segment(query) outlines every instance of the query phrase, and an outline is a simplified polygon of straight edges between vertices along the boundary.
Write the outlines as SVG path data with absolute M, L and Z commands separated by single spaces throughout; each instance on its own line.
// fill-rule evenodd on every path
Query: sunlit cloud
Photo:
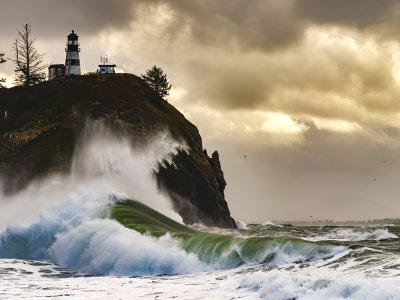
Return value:
M 326 130 L 339 132 L 348 133 L 358 132 L 362 130 L 361 126 L 355 122 L 349 122 L 341 120 L 337 120 L 321 119 L 313 118 L 313 121 L 317 128 L 321 130 Z
M 291 118 L 287 115 L 278 113 L 270 113 L 265 121 L 261 125 L 261 130 L 266 132 L 282 134 L 298 134 L 302 132 L 308 128 L 304 124 L 296 122 Z

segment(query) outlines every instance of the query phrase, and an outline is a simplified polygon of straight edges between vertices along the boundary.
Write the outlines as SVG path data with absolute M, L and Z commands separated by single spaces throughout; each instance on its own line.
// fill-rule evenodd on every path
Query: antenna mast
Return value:
M 108 63 L 108 58 L 106 55 L 105 57 L 101 56 L 100 58 L 102 63 L 104 64 Z

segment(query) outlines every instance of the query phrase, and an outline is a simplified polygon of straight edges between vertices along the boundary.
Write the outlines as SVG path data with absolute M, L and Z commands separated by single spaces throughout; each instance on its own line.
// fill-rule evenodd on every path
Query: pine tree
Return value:
M 4 57 L 4 53 L 0 53 L 0 64 L 6 62 L 6 59 Z M 0 78 L 0 88 L 4 88 L 4 87 L 3 83 L 5 82 L 5 78 Z
M 15 82 L 17 85 L 30 86 L 45 80 L 46 76 L 45 72 L 43 70 L 48 67 L 43 64 L 43 60 L 44 54 L 39 54 L 34 44 L 35 40 L 32 36 L 32 31 L 30 23 L 23 25 L 21 30 L 17 30 L 17 36 L 15 39 L 13 46 L 13 57 L 12 61 L 14 62 L 16 66 L 15 71 L 16 75 Z
M 163 98 L 169 95 L 169 92 L 171 88 L 172 87 L 162 69 L 154 65 L 151 69 L 147 70 L 145 75 L 142 74 L 141 76 L 145 81 L 157 94 Z

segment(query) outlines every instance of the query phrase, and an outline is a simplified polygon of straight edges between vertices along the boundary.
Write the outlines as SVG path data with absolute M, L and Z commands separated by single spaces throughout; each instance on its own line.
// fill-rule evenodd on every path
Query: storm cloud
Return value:
M 66 30 L 74 26 L 79 27 L 81 32 L 87 34 L 92 34 L 97 32 L 105 27 L 110 27 L 120 28 L 126 26 L 130 21 L 132 13 L 131 6 L 133 1 L 127 0 L 115 0 L 111 1 L 103 0 L 97 0 L 81 1 L 77 0 L 65 1 L 61 1 L 37 0 L 33 1 L 21 0 L 13 1 L 1 1 L 2 10 L 3 16 L 0 24 L 3 35 L 11 35 L 15 33 L 15 29 L 21 24 L 28 22 L 32 23 L 36 32 L 40 32 L 46 39 L 57 37 Z

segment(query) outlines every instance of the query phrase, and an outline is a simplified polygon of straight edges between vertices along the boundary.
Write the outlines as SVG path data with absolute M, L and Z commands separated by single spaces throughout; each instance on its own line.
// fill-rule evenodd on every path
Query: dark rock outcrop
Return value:
M 206 225 L 231 228 L 235 226 L 224 197 L 225 182 L 218 155 L 215 151 L 210 159 L 202 145 L 202 140 L 196 127 L 171 105 L 156 94 L 139 77 L 129 74 L 116 74 L 112 75 L 95 75 L 81 76 L 67 80 L 47 82 L 31 87 L 16 87 L 9 89 L 0 89 L 0 170 L 7 192 L 12 193 L 22 188 L 33 179 L 55 172 L 69 172 L 71 165 L 71 161 L 78 138 L 84 126 L 86 119 L 103 120 L 111 126 L 117 123 L 124 122 L 127 133 L 134 143 L 144 141 L 161 130 L 168 129 L 174 138 L 185 142 L 190 149 L 188 153 L 181 151 L 175 157 L 172 165 L 166 164 L 155 174 L 160 190 L 169 195 L 177 212 L 181 215 L 185 223 L 190 224 L 200 222 Z

